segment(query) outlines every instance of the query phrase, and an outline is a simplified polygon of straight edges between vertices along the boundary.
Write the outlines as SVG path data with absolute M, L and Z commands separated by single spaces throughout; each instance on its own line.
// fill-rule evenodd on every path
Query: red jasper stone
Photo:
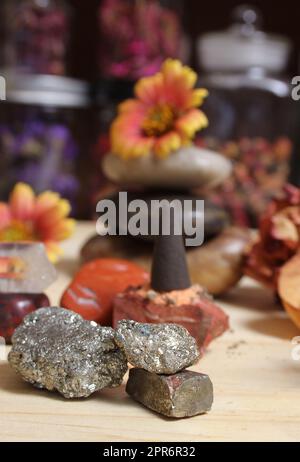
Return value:
M 208 345 L 217 337 L 221 336 L 229 327 L 229 320 L 227 315 L 208 297 L 204 294 L 194 302 L 176 305 L 163 303 L 155 303 L 148 298 L 142 296 L 139 290 L 130 288 L 125 293 L 117 295 L 114 301 L 113 320 L 113 326 L 116 327 L 119 321 L 125 319 L 132 320 L 143 323 L 172 323 L 184 326 L 196 340 L 199 347 L 200 351 L 204 352 Z
M 91 262 L 83 266 L 63 295 L 61 301 L 61 306 L 71 310 L 80 314 L 84 319 L 94 321 L 105 326 L 112 326 L 112 318 L 113 300 L 117 294 L 124 291 L 130 286 L 136 286 L 143 285 L 149 281 L 149 273 L 137 265 L 126 260 L 112 259 L 100 259 Z
M 26 315 L 40 308 L 49 307 L 50 303 L 48 297 L 43 294 L 0 294 L 0 337 L 4 337 L 9 344 L 14 331 L 21 323 Z

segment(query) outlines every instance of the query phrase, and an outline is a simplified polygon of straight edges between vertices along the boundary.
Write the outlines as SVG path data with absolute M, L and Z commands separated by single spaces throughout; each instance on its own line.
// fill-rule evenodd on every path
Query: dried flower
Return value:
M 300 189 L 290 185 L 285 185 L 282 196 L 272 201 L 262 218 L 260 225 L 259 238 L 257 242 L 251 249 L 246 258 L 245 273 L 251 277 L 276 290 L 277 290 L 278 278 L 281 268 L 296 254 L 300 251 Z
M 177 58 L 181 53 L 181 29 L 179 13 L 168 7 L 157 0 L 136 1 L 128 0 L 102 0 L 99 9 L 99 20 L 101 33 L 100 48 L 100 63 L 101 73 L 108 78 L 112 77 L 132 80 L 151 75 L 158 71 L 167 57 Z
M 9 45 L 8 49 L 10 53 L 9 58 L 18 69 L 34 73 L 60 75 L 65 74 L 65 62 L 66 48 L 69 32 L 69 20 L 67 11 L 58 2 L 40 1 L 21 1 L 10 5 L 11 9 L 7 19 L 12 31 L 8 37 Z
M 264 212 L 266 208 L 274 196 L 274 191 L 281 191 L 288 178 L 290 161 L 293 146 L 290 139 L 284 136 L 277 138 L 274 142 L 260 137 L 249 138 L 245 137 L 235 140 L 225 142 L 212 137 L 198 138 L 195 142 L 199 147 L 206 148 L 221 153 L 232 162 L 233 168 L 233 174 L 209 197 L 213 202 L 225 209 L 229 212 L 234 223 L 239 226 L 254 227 L 258 225 L 259 218 Z
M 293 322 L 300 328 L 300 254 L 297 254 L 284 265 L 280 272 L 278 282 L 278 292 L 283 304 L 283 305 Z

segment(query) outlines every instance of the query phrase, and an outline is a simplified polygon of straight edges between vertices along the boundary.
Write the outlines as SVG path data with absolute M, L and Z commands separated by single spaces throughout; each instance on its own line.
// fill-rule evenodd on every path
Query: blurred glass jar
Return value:
M 232 177 L 216 195 L 215 201 L 229 210 L 235 223 L 242 225 L 255 226 L 259 216 L 269 201 L 282 187 L 288 178 L 295 126 L 295 105 L 291 97 L 290 80 L 280 77 L 286 68 L 291 48 L 290 42 L 283 37 L 266 34 L 261 31 L 261 16 L 255 8 L 242 6 L 234 10 L 234 23 L 228 30 L 204 35 L 198 42 L 199 59 L 204 72 L 201 84 L 208 88 L 210 95 L 204 107 L 210 121 L 210 126 L 202 137 L 197 140 L 198 144 L 220 151 L 232 160 L 234 165 L 234 173 Z
M 179 58 L 184 61 L 188 60 L 190 53 L 190 45 L 188 39 L 183 34 L 181 21 L 182 13 L 182 2 L 178 0 L 102 0 L 99 9 L 100 39 L 99 62 L 100 73 L 102 77 L 135 80 L 145 76 L 151 75 L 158 71 L 163 61 L 168 57 Z
M 14 69 L 19 72 L 56 75 L 64 75 L 66 70 L 66 52 L 69 35 L 69 9 L 64 1 L 60 0 L 2 0 L 2 7 L 4 22 L 4 42 L 5 46 L 2 58 L 2 67 L 12 69 Z
M 82 141 L 81 129 L 82 121 L 82 113 L 88 105 L 88 91 L 85 83 L 64 77 L 50 76 L 17 76 L 6 76 L 7 86 L 7 101 L 0 104 L 0 170 L 1 174 L 0 191 L 0 199 L 5 199 L 16 182 L 22 181 L 31 184 L 37 193 L 48 189 L 58 192 L 64 197 L 71 201 L 74 213 L 77 213 L 78 197 L 80 189 L 80 182 L 78 176 L 78 164 Z

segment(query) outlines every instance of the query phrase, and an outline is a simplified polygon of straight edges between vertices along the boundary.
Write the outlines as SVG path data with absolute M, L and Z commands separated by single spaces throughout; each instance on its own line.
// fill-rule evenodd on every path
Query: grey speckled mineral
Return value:
M 189 371 L 185 371 L 169 376 L 153 374 L 141 369 L 131 369 L 126 389 L 127 393 L 135 400 L 152 410 L 168 417 L 177 418 L 183 418 L 190 417 L 206 413 L 211 410 L 213 402 L 213 386 L 210 378 L 206 375 Z
M 120 348 L 124 351 L 129 363 L 138 368 L 144 369 L 152 373 L 161 374 L 174 374 L 196 363 L 200 357 L 199 351 L 195 340 L 184 327 L 174 324 L 143 324 L 132 321 L 123 320 L 119 322 L 116 330 L 115 339 Z
M 95 323 L 83 320 L 79 315 L 67 310 L 59 308 L 45 308 L 37 311 L 27 316 L 20 327 L 15 332 L 12 339 L 13 346 L 9 356 L 9 361 L 14 370 L 26 381 L 39 388 L 44 388 L 51 391 L 57 391 L 67 398 L 80 398 L 87 397 L 98 390 L 108 387 L 116 387 L 120 385 L 127 370 L 127 362 L 124 354 L 117 346 L 114 341 L 114 329 L 99 326 Z

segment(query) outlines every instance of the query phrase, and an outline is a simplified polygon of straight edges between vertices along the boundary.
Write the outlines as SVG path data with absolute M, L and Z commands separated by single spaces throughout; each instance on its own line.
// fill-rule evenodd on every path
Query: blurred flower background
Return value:
M 195 139 L 197 145 L 218 151 L 233 162 L 233 176 L 210 199 L 227 210 L 233 222 L 245 226 L 256 226 L 259 217 L 270 201 L 289 179 L 295 184 L 300 183 L 300 139 L 296 125 L 300 118 L 300 106 L 291 99 L 290 77 L 299 74 L 298 62 L 300 43 L 297 16 L 292 14 L 293 2 L 288 0 L 283 7 L 269 0 L 256 0 L 253 7 L 245 6 L 234 0 L 223 2 L 200 2 L 196 0 L 88 0 L 2 0 L 0 19 L 0 72 L 7 80 L 7 101 L 0 104 L 0 201 L 7 201 L 15 185 L 20 182 L 28 183 L 38 195 L 49 189 L 56 192 L 72 204 L 72 215 L 77 218 L 92 218 L 98 198 L 114 188 L 105 179 L 101 171 L 101 159 L 109 149 L 109 127 L 117 112 L 118 103 L 132 97 L 136 79 L 156 73 L 166 58 L 178 58 L 199 72 L 198 86 L 208 88 L 210 95 L 202 108 L 211 123 Z

